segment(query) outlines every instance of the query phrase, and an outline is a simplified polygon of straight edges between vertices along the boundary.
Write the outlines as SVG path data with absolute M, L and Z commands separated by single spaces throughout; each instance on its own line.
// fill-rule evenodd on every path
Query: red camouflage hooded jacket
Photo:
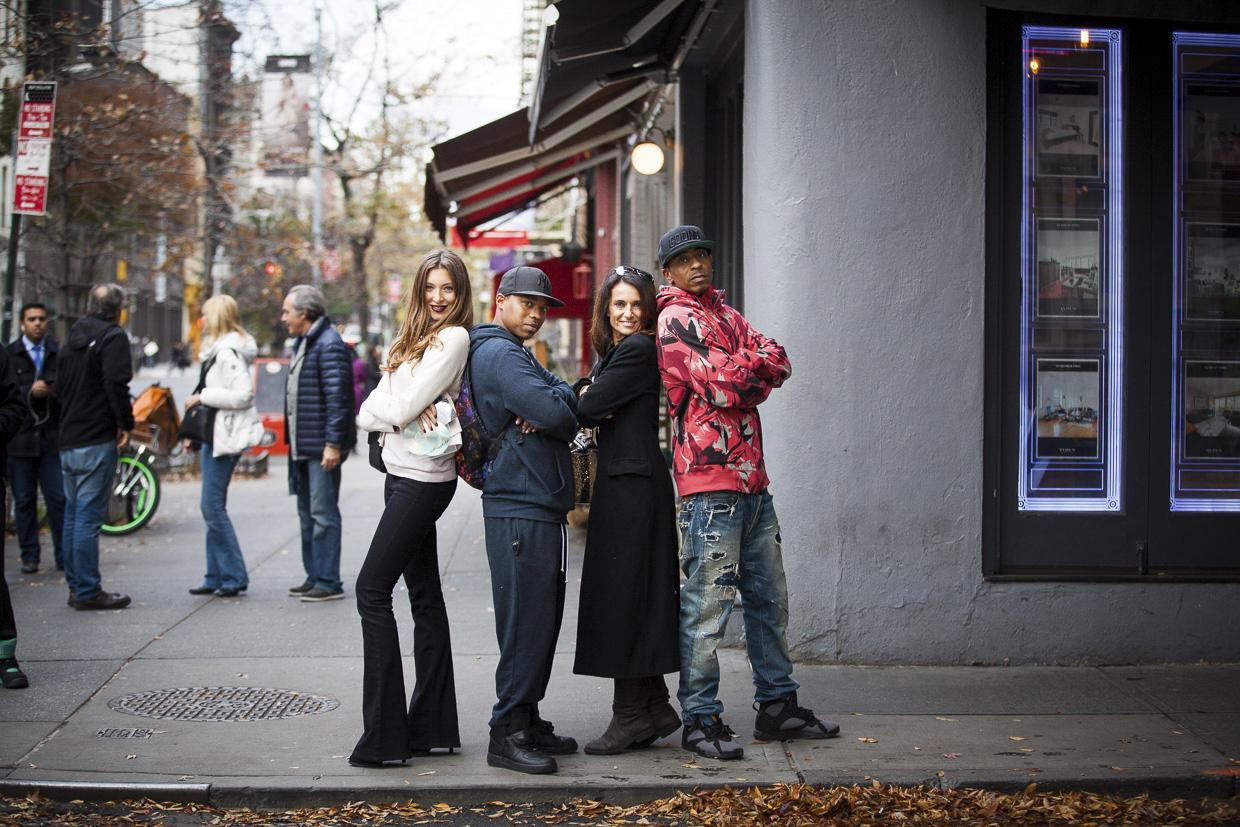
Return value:
M 658 292 L 658 348 L 660 372 L 667 391 L 674 435 L 673 472 L 679 496 L 711 491 L 763 492 L 769 485 L 763 461 L 761 426 L 757 406 L 791 375 L 791 365 L 784 348 L 752 327 L 739 312 L 724 303 L 724 294 L 712 288 L 699 296 L 669 285 Z

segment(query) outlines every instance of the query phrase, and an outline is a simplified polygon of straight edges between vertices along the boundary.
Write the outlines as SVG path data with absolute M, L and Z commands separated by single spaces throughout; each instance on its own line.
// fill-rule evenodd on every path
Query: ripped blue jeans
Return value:
M 678 510 L 681 567 L 686 579 L 680 597 L 680 640 L 681 670 L 678 697 L 684 722 L 690 724 L 694 716 L 721 714 L 724 707 L 717 697 L 720 677 L 717 648 L 723 637 L 739 587 L 744 615 L 746 647 L 755 686 L 755 699 L 760 702 L 773 700 L 797 690 L 787 646 L 788 593 L 783 564 L 778 520 L 770 493 L 708 492 L 680 498 Z

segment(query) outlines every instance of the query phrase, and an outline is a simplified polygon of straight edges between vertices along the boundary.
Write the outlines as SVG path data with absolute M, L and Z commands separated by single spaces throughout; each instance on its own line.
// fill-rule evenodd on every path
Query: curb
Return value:
M 72 800 L 76 799 L 99 801 L 150 798 L 157 801 L 208 804 L 211 800 L 211 784 L 114 782 L 86 782 L 35 780 L 18 780 L 2 779 L 0 783 L 0 797 L 24 797 L 35 793 L 52 800 Z
M 497 800 L 535 804 L 560 803 L 575 797 L 626 806 L 674 795 L 682 791 L 717 789 L 729 786 L 741 788 L 772 783 L 758 781 L 740 784 L 722 782 L 687 785 L 655 784 L 610 785 L 587 780 L 579 786 L 547 785 L 513 787 L 489 785 L 403 789 L 359 785 L 339 786 L 276 786 L 260 784 L 162 783 L 142 782 L 91 782 L 0 779 L 0 797 L 24 797 L 33 793 L 55 800 L 113 801 L 144 798 L 165 802 L 206 804 L 214 807 L 271 810 L 339 806 L 360 800 L 373 805 L 410 801 L 444 803 L 456 806 L 474 806 Z M 1129 796 L 1147 794 L 1157 799 L 1228 799 L 1240 794 L 1235 776 L 1210 774 L 1117 779 L 1104 776 L 1071 778 L 1062 776 L 1039 779 L 997 778 L 990 774 L 964 772 L 941 777 L 915 778 L 901 774 L 827 777 L 810 774 L 805 783 L 827 786 L 871 785 L 875 779 L 885 784 L 981 789 L 1002 793 L 1018 793 L 1034 782 L 1040 792 L 1077 792 Z

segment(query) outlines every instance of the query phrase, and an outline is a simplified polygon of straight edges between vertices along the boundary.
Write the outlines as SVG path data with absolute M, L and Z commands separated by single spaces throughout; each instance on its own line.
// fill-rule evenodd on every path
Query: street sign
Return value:
M 28 82 L 23 85 L 21 104 L 18 119 L 17 141 L 14 170 L 13 214 L 42 215 L 46 213 L 46 205 L 54 124 L 56 82 Z

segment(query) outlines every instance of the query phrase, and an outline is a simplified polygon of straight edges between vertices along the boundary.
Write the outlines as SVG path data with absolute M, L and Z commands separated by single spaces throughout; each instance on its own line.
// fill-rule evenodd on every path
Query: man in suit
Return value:
M 48 311 L 43 303 L 29 302 L 22 307 L 19 315 L 21 334 L 8 348 L 18 387 L 26 405 L 26 415 L 20 430 L 8 445 L 8 477 L 13 490 L 16 523 L 23 573 L 38 572 L 41 555 L 37 509 L 38 489 L 42 489 L 50 526 L 57 570 L 64 570 L 62 535 L 65 500 L 58 445 L 60 406 L 55 390 L 60 346 L 48 335 Z

